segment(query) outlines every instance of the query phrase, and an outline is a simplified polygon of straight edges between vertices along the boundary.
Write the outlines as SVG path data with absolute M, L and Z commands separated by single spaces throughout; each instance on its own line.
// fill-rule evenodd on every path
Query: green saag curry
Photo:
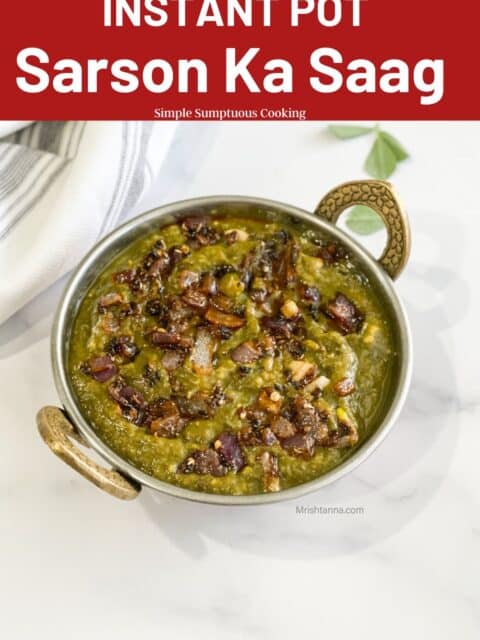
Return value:
M 136 467 L 155 478 L 190 489 L 220 494 L 245 495 L 282 490 L 314 479 L 346 460 L 378 425 L 391 382 L 396 357 L 389 321 L 371 284 L 342 247 L 307 225 L 239 218 L 193 216 L 143 236 L 124 250 L 96 279 L 80 305 L 74 325 L 69 354 L 69 371 L 81 410 L 100 438 L 115 452 Z

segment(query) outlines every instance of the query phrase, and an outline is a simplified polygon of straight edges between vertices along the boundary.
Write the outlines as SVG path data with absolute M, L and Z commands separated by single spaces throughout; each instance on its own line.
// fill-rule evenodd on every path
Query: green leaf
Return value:
M 371 176 L 378 179 L 385 179 L 391 176 L 397 165 L 397 159 L 395 154 L 380 132 L 376 138 L 375 142 L 366 160 L 364 167 L 367 173 Z
M 366 135 L 372 132 L 375 128 L 370 127 L 351 125 L 330 125 L 327 130 L 336 137 L 340 139 L 345 140 L 354 138 Z
M 375 233 L 384 227 L 384 223 L 378 214 L 369 207 L 362 205 L 357 205 L 351 209 L 346 222 L 347 226 L 354 232 L 361 235 L 367 235 Z
M 400 162 L 408 158 L 409 154 L 396 138 L 390 134 L 382 130 L 379 135 L 381 136 L 391 149 L 395 156 L 398 162 Z

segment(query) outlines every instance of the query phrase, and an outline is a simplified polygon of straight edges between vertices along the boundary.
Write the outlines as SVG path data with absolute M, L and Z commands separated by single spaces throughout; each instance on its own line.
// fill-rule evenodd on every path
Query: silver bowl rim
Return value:
M 54 380 L 61 402 L 68 416 L 91 448 L 128 479 L 132 479 L 142 485 L 171 496 L 197 502 L 221 505 L 258 505 L 299 498 L 322 488 L 338 480 L 354 470 L 372 454 L 391 430 L 398 417 L 406 399 L 411 380 L 413 359 L 411 333 L 406 312 L 389 276 L 374 257 L 358 242 L 336 226 L 297 206 L 259 197 L 228 195 L 214 195 L 182 200 L 157 207 L 135 217 L 115 229 L 97 243 L 85 256 L 71 275 L 58 304 L 51 335 L 51 355 Z M 196 208 L 246 204 L 283 213 L 304 221 L 339 239 L 353 254 L 367 265 L 369 274 L 374 276 L 377 287 L 390 303 L 399 328 L 398 340 L 400 355 L 400 367 L 396 389 L 389 408 L 382 422 L 374 433 L 342 464 L 316 479 L 279 492 L 241 496 L 214 494 L 186 489 L 157 479 L 139 470 L 110 449 L 96 434 L 82 414 L 69 385 L 66 364 L 64 360 L 64 341 L 69 325 L 67 316 L 86 273 L 90 268 L 113 244 L 120 243 L 140 226 L 147 225 L 169 215 L 179 218 L 184 217 L 187 212 Z

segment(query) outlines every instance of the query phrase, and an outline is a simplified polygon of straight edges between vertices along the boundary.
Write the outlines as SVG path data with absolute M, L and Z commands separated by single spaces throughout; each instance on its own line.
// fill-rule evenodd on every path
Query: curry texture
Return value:
M 313 480 L 342 463 L 369 437 L 381 420 L 389 394 L 397 356 L 389 320 L 372 285 L 344 249 L 305 224 L 213 217 L 193 218 L 152 231 L 126 248 L 96 279 L 79 306 L 69 346 L 69 372 L 81 410 L 100 438 L 116 453 L 142 471 L 161 480 L 198 491 L 235 495 L 247 495 L 280 490 Z

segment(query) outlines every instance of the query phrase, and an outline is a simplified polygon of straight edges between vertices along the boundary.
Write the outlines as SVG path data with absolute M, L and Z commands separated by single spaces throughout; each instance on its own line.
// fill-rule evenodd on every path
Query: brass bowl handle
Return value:
M 342 184 L 329 192 L 321 201 L 315 210 L 315 214 L 328 221 L 335 224 L 340 216 L 346 209 L 356 205 L 362 205 L 370 207 L 382 218 L 387 230 L 387 246 L 378 261 L 393 280 L 398 277 L 407 263 L 411 247 L 410 229 L 407 216 L 399 202 L 393 186 L 388 182 L 377 180 L 361 180 Z
M 127 479 L 117 471 L 104 468 L 93 461 L 84 454 L 78 448 L 70 439 L 71 437 L 84 446 L 89 446 L 81 437 L 61 409 L 51 406 L 41 408 L 36 417 L 38 429 L 43 439 L 52 451 L 67 464 L 95 485 L 115 497 L 124 500 L 130 500 L 136 498 L 140 491 L 140 487 Z

